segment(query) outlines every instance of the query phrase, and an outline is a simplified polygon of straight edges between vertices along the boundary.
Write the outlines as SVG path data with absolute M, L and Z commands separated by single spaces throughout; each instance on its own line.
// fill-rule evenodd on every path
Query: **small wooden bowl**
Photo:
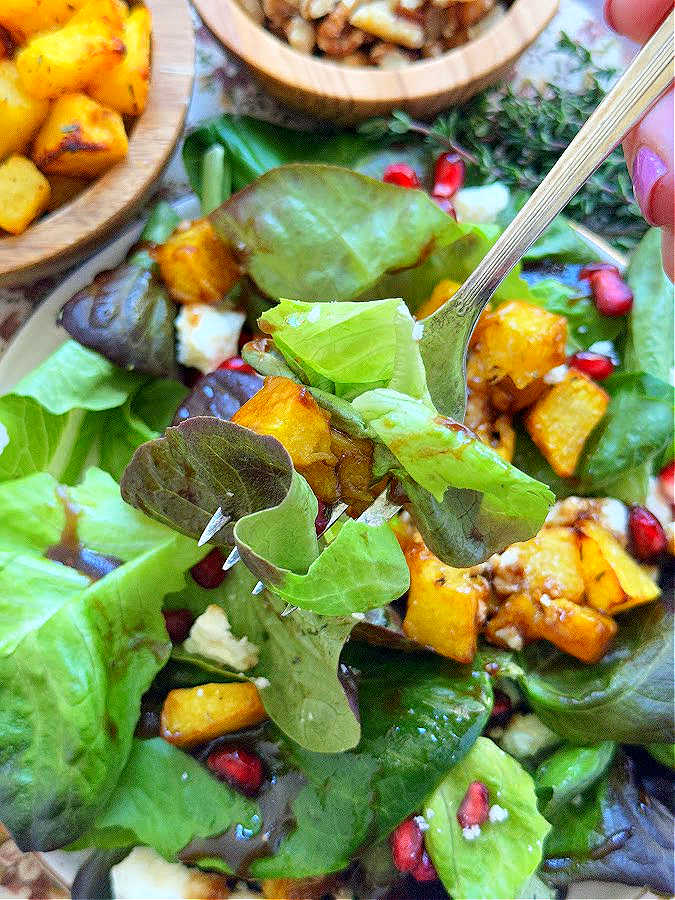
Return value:
M 129 140 L 129 151 L 126 158 L 94 181 L 74 199 L 34 223 L 21 235 L 0 237 L 0 282 L 2 286 L 40 277 L 73 261 L 114 226 L 130 215 L 135 207 L 151 190 L 181 133 L 191 94 L 194 66 L 194 30 L 187 0 L 144 0 L 153 14 L 151 85 L 146 109 L 133 124 Z
M 296 109 L 346 124 L 354 123 L 372 116 L 387 114 L 393 109 L 402 109 L 419 118 L 430 118 L 451 105 L 465 100 L 480 90 L 500 79 L 516 59 L 535 39 L 551 19 L 558 7 L 559 0 L 515 0 L 505 15 L 480 37 L 437 58 L 415 63 L 401 69 L 353 68 L 298 52 L 256 23 L 243 11 L 236 0 L 194 0 L 195 6 L 210 29 L 228 48 L 241 57 L 269 92 Z

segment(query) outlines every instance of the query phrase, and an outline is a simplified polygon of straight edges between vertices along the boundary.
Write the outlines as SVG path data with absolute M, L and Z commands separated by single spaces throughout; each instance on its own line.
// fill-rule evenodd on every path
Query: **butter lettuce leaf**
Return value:
M 487 738 L 479 737 L 467 756 L 453 767 L 429 800 L 424 813 L 430 827 L 425 836 L 427 849 L 442 881 L 449 894 L 458 900 L 466 898 L 509 898 L 521 896 L 520 889 L 536 871 L 542 858 L 543 842 L 551 826 L 539 812 L 532 778 L 517 762 Z M 481 781 L 488 789 L 491 804 L 497 804 L 509 814 L 505 820 L 484 823 L 475 839 L 467 839 L 457 820 L 457 812 L 471 781 Z
M 87 549 L 120 560 L 120 565 L 97 582 L 44 556 L 48 547 L 58 542 L 65 523 L 64 490 L 52 476 L 43 473 L 0 485 L 0 769 L 0 816 L 23 849 L 53 849 L 76 839 L 105 804 L 127 759 L 143 693 L 167 659 L 170 647 L 161 613 L 163 595 L 181 589 L 184 572 L 205 553 L 194 542 L 153 523 L 123 503 L 116 483 L 105 473 L 91 469 L 81 487 L 67 489 L 67 499 L 78 511 L 78 537 Z
M 319 504 L 304 478 L 296 472 L 286 451 L 277 440 L 215 417 L 194 417 L 167 431 L 165 436 L 145 444 L 136 452 L 122 479 L 122 494 L 127 501 L 157 519 L 194 538 L 198 538 L 219 506 L 230 521 L 214 538 L 214 543 L 237 546 L 246 565 L 277 595 L 295 606 L 326 615 L 341 615 L 385 605 L 406 592 L 410 578 L 401 549 L 386 525 L 375 528 L 356 521 L 346 525 L 321 554 L 314 526 Z

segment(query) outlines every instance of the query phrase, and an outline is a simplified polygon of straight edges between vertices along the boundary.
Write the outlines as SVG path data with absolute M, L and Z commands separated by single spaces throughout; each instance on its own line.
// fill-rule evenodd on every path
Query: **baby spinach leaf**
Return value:
M 154 432 L 162 433 L 172 422 L 179 404 L 183 402 L 190 392 L 183 384 L 174 379 L 153 379 L 145 385 L 131 398 L 131 412 L 141 420 Z
M 430 826 L 425 836 L 426 846 L 436 869 L 448 893 L 456 898 L 509 898 L 520 896 L 519 889 L 535 872 L 542 857 L 542 845 L 551 825 L 538 813 L 533 781 L 517 761 L 505 753 L 487 738 L 479 737 L 468 755 L 452 769 L 427 802 L 424 814 Z M 486 822 L 475 839 L 468 839 L 457 820 L 457 812 L 470 783 L 477 780 L 488 788 L 491 803 L 507 810 L 508 816 L 504 821 Z
M 589 297 L 583 296 L 579 287 L 571 287 L 555 279 L 547 278 L 531 286 L 529 301 L 555 314 L 564 316 L 568 323 L 568 335 L 567 348 L 569 353 L 589 348 L 593 344 L 600 341 L 615 341 L 624 329 L 625 325 L 623 318 L 603 316 Z
M 107 849 L 138 844 L 152 846 L 165 857 L 172 858 L 193 839 L 221 833 L 235 823 L 253 832 L 259 829 L 258 805 L 217 780 L 194 758 L 159 738 L 142 741 L 134 738 L 128 759 L 107 805 L 93 824 L 70 849 L 93 847 Z
M 600 662 L 592 665 L 582 664 L 563 653 L 534 644 L 525 651 L 519 661 L 524 671 L 520 683 L 534 711 L 550 728 L 571 741 L 587 743 L 600 733 L 606 739 L 624 743 L 647 744 L 673 740 L 672 697 L 673 617 L 659 601 L 647 606 L 624 615 L 612 648 Z
M 168 657 L 169 646 L 161 612 L 162 595 L 181 587 L 184 571 L 204 553 L 192 542 L 149 522 L 121 502 L 118 486 L 105 474 L 92 469 L 83 487 L 70 489 L 69 498 L 79 509 L 79 538 L 88 549 L 120 559 L 123 563 L 95 583 L 71 569 L 42 557 L 47 547 L 58 540 L 65 516 L 55 480 L 44 474 L 0 485 L 0 549 L 0 614 L 2 638 L 0 656 L 0 815 L 23 849 L 52 849 L 76 839 L 106 802 L 127 759 L 143 693 Z
M 272 297 L 290 297 L 310 301 L 352 300 L 373 287 L 380 277 L 390 271 L 419 265 L 434 249 L 446 246 L 473 231 L 473 227 L 459 224 L 441 210 L 425 193 L 382 183 L 348 170 L 330 166 L 293 164 L 280 167 L 262 176 L 252 185 L 240 191 L 210 216 L 214 226 L 224 240 L 235 250 L 250 276 L 262 291 Z
M 673 368 L 674 343 L 673 326 L 673 287 L 663 269 L 661 254 L 661 230 L 650 229 L 633 253 L 627 272 L 627 280 L 633 292 L 634 300 L 629 320 L 629 337 L 626 352 L 626 365 L 637 371 L 643 371 L 666 383 L 670 382 Z
M 604 742 L 583 747 L 569 744 L 556 751 L 539 765 L 534 775 L 535 788 L 544 814 L 549 817 L 563 805 L 584 792 L 601 777 L 611 763 L 617 746 L 611 741 Z
M 650 755 L 660 763 L 672 769 L 675 769 L 675 743 L 659 743 L 648 745 L 646 748 Z
M 123 369 L 131 369 L 158 377 L 174 377 L 177 372 L 175 353 L 174 322 L 177 311 L 152 269 L 129 263 L 97 276 L 92 283 L 78 292 L 66 303 L 61 312 L 60 322 L 69 334 L 84 346 L 97 351 Z
M 673 816 L 660 801 L 646 794 L 633 761 L 621 753 L 608 773 L 583 795 L 581 803 L 569 803 L 552 816 L 553 828 L 545 842 L 546 859 L 542 868 L 543 875 L 554 884 L 560 886 L 579 880 L 618 881 L 622 883 L 648 887 L 657 892 L 671 896 L 675 884 L 674 877 Z
M 639 467 L 661 453 L 672 444 L 674 394 L 672 386 L 646 373 L 624 372 L 612 376 L 603 383 L 611 398 L 606 414 L 592 434 L 584 449 L 576 474 L 581 484 L 589 492 L 597 493 L 607 484 L 615 481 L 621 474 Z

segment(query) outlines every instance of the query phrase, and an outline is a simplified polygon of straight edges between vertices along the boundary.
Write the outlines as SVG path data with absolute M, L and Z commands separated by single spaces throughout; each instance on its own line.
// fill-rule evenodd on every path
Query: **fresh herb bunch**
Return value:
M 462 154 L 468 163 L 468 178 L 471 183 L 499 180 L 515 192 L 533 192 L 604 97 L 616 70 L 598 67 L 587 49 L 563 33 L 557 47 L 569 53 L 584 74 L 584 87 L 578 93 L 548 82 L 543 90 L 520 96 L 509 86 L 483 92 L 466 104 L 438 117 L 430 127 L 416 122 L 403 112 L 395 112 L 389 120 L 374 120 L 365 124 L 361 129 L 376 138 L 387 134 L 397 138 L 411 132 L 423 134 L 434 148 L 453 148 Z M 647 226 L 634 199 L 631 184 L 622 153 L 618 147 L 568 205 L 565 211 L 569 216 L 601 233 L 621 249 L 631 250 L 646 231 Z

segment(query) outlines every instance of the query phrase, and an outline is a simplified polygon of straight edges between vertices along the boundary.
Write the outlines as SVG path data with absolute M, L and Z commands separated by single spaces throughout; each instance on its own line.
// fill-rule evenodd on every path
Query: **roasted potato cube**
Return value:
M 90 86 L 89 90 L 92 96 L 102 104 L 127 115 L 140 115 L 145 108 L 149 91 L 150 75 L 151 13 L 145 6 L 137 6 L 132 11 L 124 23 L 122 38 L 126 48 L 126 56 L 105 78 Z
M 46 207 L 49 201 L 50 189 L 48 181 L 29 159 L 18 155 L 14 155 L 0 165 L 0 228 L 13 234 L 21 234 L 28 226 Z
M 3 0 L 0 4 L 0 25 L 4 26 L 16 42 L 20 44 L 25 42 L 35 32 L 48 31 L 63 25 L 85 4 L 87 0 Z
M 38 35 L 30 40 L 17 54 L 16 63 L 24 90 L 33 96 L 40 98 L 52 98 L 81 90 L 115 67 L 124 58 L 125 46 L 118 31 L 106 21 L 96 19 L 69 23 L 59 30 Z
M 226 245 L 218 236 L 208 218 L 180 225 L 164 244 L 158 247 L 155 253 L 162 277 L 172 298 L 181 304 L 200 303 L 214 304 L 221 301 L 241 277 L 240 267 L 230 253 Z
M 514 544 L 496 559 L 494 570 L 494 586 L 498 593 L 506 594 L 524 592 L 535 601 L 544 596 L 563 597 L 575 603 L 582 601 L 584 590 L 579 551 L 575 532 L 571 527 L 544 527 L 535 537 L 526 542 Z
M 463 663 L 471 662 L 476 652 L 480 615 L 480 604 L 486 602 L 490 594 L 490 589 L 486 579 L 471 570 L 453 568 L 441 562 L 419 539 L 404 550 L 410 573 L 410 586 L 406 614 L 403 624 L 403 630 L 408 637 L 444 656 Z
M 171 690 L 165 699 L 161 714 L 161 736 L 170 743 L 180 747 L 191 747 L 214 739 L 222 735 L 258 724 L 266 718 L 257 688 L 250 682 L 232 682 L 228 683 L 211 683 L 196 687 Z
M 580 523 L 582 554 L 586 555 L 585 564 L 582 557 L 586 587 L 587 603 L 610 616 L 655 599 L 661 594 L 658 586 L 645 571 L 623 548 L 612 534 L 596 522 L 588 520 Z M 611 574 L 605 573 L 608 567 Z
M 429 298 L 416 310 L 415 317 L 419 320 L 424 319 L 433 313 L 457 292 L 460 286 L 460 283 L 447 279 L 443 279 L 436 285 Z
M 94 21 L 101 21 L 111 26 L 118 35 L 122 32 L 125 21 L 129 14 L 129 8 L 124 0 L 87 0 L 67 24 L 72 25 Z
M 491 422 L 482 423 L 474 429 L 477 436 L 483 443 L 491 447 L 504 459 L 509 463 L 513 459 L 516 437 L 511 418 L 505 415 L 501 415 Z
M 86 179 L 54 174 L 48 176 L 51 192 L 50 200 L 46 210 L 51 211 L 55 210 L 72 200 L 86 188 L 89 182 Z
M 67 94 L 54 102 L 47 118 L 34 141 L 32 157 L 37 166 L 46 173 L 94 179 L 126 156 L 128 149 L 128 140 L 121 117 L 115 111 L 107 109 L 84 94 Z
M 15 152 L 23 152 L 31 139 L 46 117 L 49 106 L 47 101 L 34 98 L 23 89 L 16 66 L 11 60 L 1 60 L 0 65 L 0 160 Z
M 315 463 L 324 463 L 334 468 L 337 461 L 331 450 L 330 416 L 316 402 L 307 388 L 283 377 L 274 376 L 266 378 L 263 388 L 242 406 L 232 417 L 232 421 L 259 433 L 273 436 L 285 447 L 298 471 L 302 474 Z
M 573 475 L 585 443 L 595 427 L 605 414 L 609 401 L 609 396 L 599 385 L 578 370 L 570 369 L 563 380 L 555 386 L 533 406 L 525 420 L 526 427 L 532 439 L 555 472 L 562 477 L 569 477 Z
M 561 597 L 553 598 L 544 595 L 539 602 L 524 594 L 518 594 L 506 601 L 487 625 L 486 637 L 495 644 L 517 650 L 524 644 L 539 639 L 546 639 L 565 652 L 584 662 L 590 663 L 597 662 L 606 652 L 617 630 L 614 620 L 588 607 L 581 606 Z
M 567 321 L 564 317 L 550 313 L 536 306 L 515 299 L 502 304 L 487 316 L 481 326 L 478 338 L 477 349 L 483 362 L 486 378 L 491 384 L 509 376 L 517 389 L 522 389 L 564 361 L 566 357 Z

